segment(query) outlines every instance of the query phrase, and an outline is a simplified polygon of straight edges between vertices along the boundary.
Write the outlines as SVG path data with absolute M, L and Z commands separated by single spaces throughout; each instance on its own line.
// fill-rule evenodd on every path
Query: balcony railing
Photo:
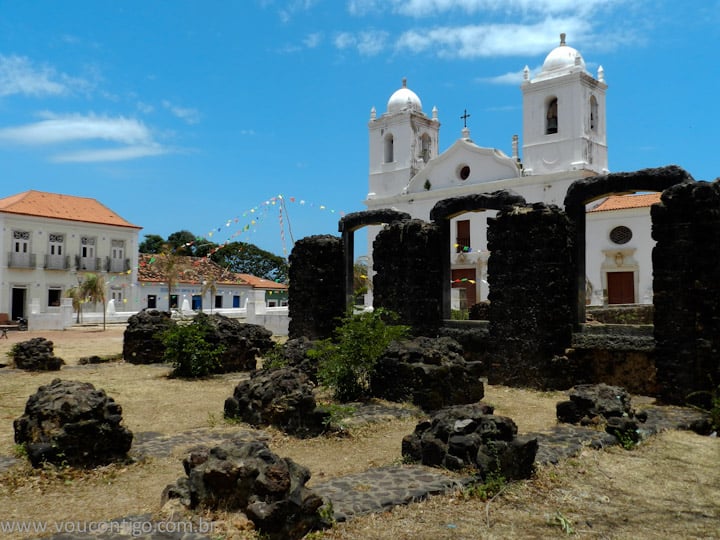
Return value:
M 76 265 L 78 270 L 85 271 L 102 271 L 101 263 L 101 259 L 97 257 L 86 257 L 76 256 Z
M 70 268 L 70 257 L 65 255 L 55 255 L 45 254 L 45 269 L 54 270 L 66 270 Z
M 114 258 L 106 257 L 106 267 L 108 270 L 108 272 L 116 273 L 120 273 L 127 272 L 130 268 L 130 259 L 126 258 L 125 259 L 119 258 Z
M 8 252 L 8 267 L 17 268 L 35 268 L 36 262 L 36 255 L 31 253 L 26 253 Z

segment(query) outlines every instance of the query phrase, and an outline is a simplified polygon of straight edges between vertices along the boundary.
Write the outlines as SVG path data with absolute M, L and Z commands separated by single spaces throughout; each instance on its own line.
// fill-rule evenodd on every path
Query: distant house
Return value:
M 62 299 L 68 289 L 78 285 L 86 272 L 102 274 L 108 286 L 108 298 L 130 310 L 135 308 L 130 292 L 136 279 L 139 227 L 127 221 L 95 199 L 30 190 L 0 200 L 0 313 L 7 313 L 11 319 L 26 318 L 32 313 L 37 314 L 59 312 Z
M 170 309 L 191 309 L 195 311 L 207 311 L 245 308 L 248 301 L 263 298 L 268 307 L 284 305 L 287 299 L 287 286 L 273 281 L 246 274 L 231 272 L 205 257 L 176 256 L 161 254 L 139 254 L 137 287 L 139 287 L 141 308 Z M 171 274 L 172 288 L 167 285 Z

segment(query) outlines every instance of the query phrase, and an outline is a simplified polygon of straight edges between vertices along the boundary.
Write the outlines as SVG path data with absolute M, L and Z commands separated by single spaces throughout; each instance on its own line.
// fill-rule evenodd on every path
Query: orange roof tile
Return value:
M 138 229 L 142 228 L 127 221 L 95 199 L 30 190 L 0 200 L 0 212 L 5 213 L 65 220 L 116 226 Z
M 263 278 L 248 274 L 237 274 L 240 276 L 251 284 L 254 288 L 271 289 L 287 289 L 287 285 Z
M 288 286 L 247 274 L 234 273 L 223 268 L 207 257 L 175 256 L 176 262 L 175 270 L 177 283 L 201 284 L 205 281 L 214 279 L 217 285 L 243 285 L 261 289 L 286 289 Z M 138 282 L 154 282 L 158 283 L 166 281 L 166 275 L 163 266 L 167 256 L 163 254 L 139 254 L 138 277 Z
M 660 202 L 661 193 L 656 192 L 645 194 L 623 195 L 619 196 L 615 195 L 610 196 L 604 201 L 594 208 L 588 212 L 599 212 L 617 210 L 636 208 L 648 207 L 656 203 Z

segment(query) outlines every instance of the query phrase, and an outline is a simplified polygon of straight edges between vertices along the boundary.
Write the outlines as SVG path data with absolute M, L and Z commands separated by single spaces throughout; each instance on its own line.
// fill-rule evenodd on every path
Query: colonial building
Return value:
M 371 109 L 369 124 L 369 192 L 365 203 L 369 210 L 391 208 L 428 221 L 430 211 L 439 200 L 477 193 L 511 190 L 524 197 L 528 203 L 540 202 L 562 206 L 568 187 L 577 179 L 609 173 L 606 116 L 606 82 L 603 68 L 599 66 L 596 76 L 590 75 L 580 52 L 566 44 L 563 33 L 559 45 L 548 54 L 539 73 L 532 79 L 526 66 L 521 87 L 523 100 L 522 157 L 519 152 L 519 137 L 513 137 L 511 156 L 495 148 L 481 147 L 474 143 L 466 125 L 460 136 L 447 150 L 440 152 L 440 125 L 438 109 L 434 106 L 429 116 L 424 112 L 421 100 L 403 79 L 402 86 L 390 96 L 384 114 Z M 587 273 L 589 298 L 594 304 L 652 302 L 652 276 L 649 207 L 658 196 L 614 196 L 589 210 L 587 222 Z M 468 306 L 487 297 L 487 218 L 494 215 L 493 210 L 456 216 L 451 223 L 453 240 L 449 246 L 453 286 L 462 289 Z M 379 229 L 375 226 L 368 229 L 368 253 L 372 254 L 372 244 Z
M 0 313 L 7 313 L 11 319 L 26 318 L 31 314 L 59 313 L 63 297 L 69 288 L 77 286 L 85 273 L 97 273 L 103 275 L 108 286 L 108 298 L 125 305 L 128 310 L 133 308 L 128 291 L 135 282 L 138 256 L 138 235 L 141 228 L 127 221 L 94 199 L 29 190 L 0 200 Z
M 287 304 L 287 286 L 273 281 L 246 274 L 230 272 L 206 257 L 177 256 L 160 254 L 140 254 L 137 285 L 140 292 L 141 308 L 167 309 L 180 309 L 198 311 L 211 311 L 245 308 L 250 303 L 260 303 L 269 307 L 277 307 Z

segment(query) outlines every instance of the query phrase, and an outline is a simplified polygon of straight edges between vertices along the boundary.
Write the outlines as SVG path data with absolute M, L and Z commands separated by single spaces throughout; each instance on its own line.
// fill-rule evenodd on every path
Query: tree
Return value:
M 149 254 L 156 254 L 161 252 L 163 247 L 166 242 L 160 235 L 154 234 L 146 234 L 145 239 L 139 246 L 139 252 Z
M 165 244 L 162 250 L 155 258 L 154 264 L 168 286 L 168 302 L 170 308 L 170 298 L 176 282 L 177 282 L 179 272 L 182 268 L 182 260 L 175 250 L 173 250 L 170 245 Z
M 80 286 L 82 296 L 95 303 L 100 303 L 102 307 L 103 319 L 103 330 L 106 330 L 106 308 L 105 310 L 106 295 L 105 290 L 106 286 L 104 278 L 101 275 L 90 273 L 85 275 L 84 279 Z
M 240 242 L 233 242 L 224 246 L 210 256 L 213 261 L 235 273 L 245 273 L 282 283 L 286 282 L 288 277 L 288 265 L 285 259 L 264 250 L 252 244 Z
M 194 251 L 193 246 L 196 240 L 196 236 L 191 232 L 186 230 L 182 230 L 173 233 L 168 236 L 167 243 L 174 252 L 180 255 L 193 255 Z
M 81 321 L 82 308 L 82 304 L 84 299 L 82 291 L 80 286 L 79 286 L 69 288 L 65 293 L 65 296 L 72 299 L 72 305 L 73 309 L 76 313 L 76 322 L 78 325 Z
M 201 289 L 201 294 L 203 298 L 209 291 L 210 295 L 210 310 L 212 315 L 215 299 L 217 292 L 217 283 L 215 278 L 211 276 L 211 278 L 203 282 L 203 285 Z

